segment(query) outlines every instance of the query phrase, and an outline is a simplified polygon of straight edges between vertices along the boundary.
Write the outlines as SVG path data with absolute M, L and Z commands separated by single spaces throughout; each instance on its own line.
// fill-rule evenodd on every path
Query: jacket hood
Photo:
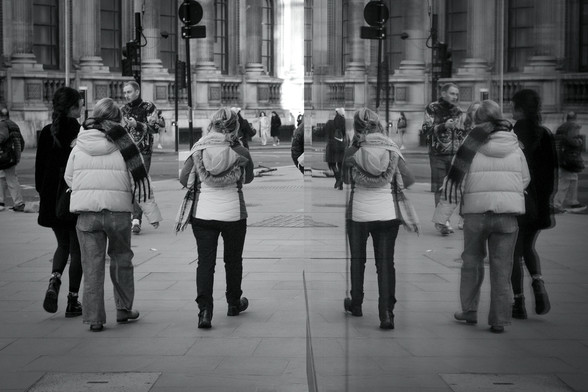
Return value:
M 487 156 L 501 158 L 513 153 L 519 146 L 518 138 L 513 132 L 505 130 L 500 130 L 490 134 L 486 143 L 480 147 L 479 152 Z
M 83 151 L 92 156 L 96 156 L 107 155 L 117 150 L 117 146 L 107 139 L 105 133 L 100 130 L 94 129 L 87 129 L 81 128 L 77 139 L 76 146 Z
M 389 169 L 390 161 L 390 150 L 401 156 L 400 151 L 397 146 L 392 140 L 381 134 L 377 133 L 371 133 L 373 134 L 361 135 L 357 135 L 356 139 L 360 147 L 353 156 L 355 165 L 357 166 L 367 173 L 373 176 L 378 176 L 383 174 Z
M 247 159 L 243 157 L 232 149 L 229 141 L 227 135 L 215 132 L 211 132 L 199 140 L 193 147 L 193 154 L 198 151 L 202 151 L 202 164 L 207 173 L 213 176 L 219 176 L 224 174 L 228 171 L 236 166 L 242 166 Z

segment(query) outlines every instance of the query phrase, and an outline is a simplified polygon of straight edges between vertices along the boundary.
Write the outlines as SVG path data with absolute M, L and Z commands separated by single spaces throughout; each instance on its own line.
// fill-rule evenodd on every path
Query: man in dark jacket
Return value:
M 576 112 L 568 112 L 565 122 L 556 130 L 556 142 L 559 162 L 558 185 L 558 189 L 554 199 L 554 212 L 559 213 L 568 212 L 577 213 L 583 211 L 588 207 L 578 201 L 578 173 L 584 170 L 584 163 L 581 155 L 583 147 L 583 141 L 580 135 L 579 131 L 581 127 L 576 121 Z
M 3 170 L 9 191 L 13 200 L 13 207 L 10 209 L 15 212 L 24 212 L 25 204 L 23 200 L 21 188 L 16 172 L 16 167 L 20 161 L 21 153 L 24 148 L 24 140 L 17 124 L 9 119 L 9 110 L 5 107 L 0 107 L 0 127 L 4 128 L 8 136 L 6 142 L 12 144 L 16 157 L 16 164 Z M 1 200 L 0 205 L 0 210 L 4 210 L 4 200 Z
M 438 101 L 430 103 L 425 110 L 425 119 L 422 127 L 422 131 L 426 138 L 429 145 L 429 154 L 431 170 L 431 190 L 435 192 L 435 207 L 439 202 L 441 195 L 440 189 L 451 165 L 452 160 L 459 147 L 465 138 L 466 134 L 460 120 L 462 115 L 462 111 L 457 105 L 459 98 L 459 89 L 454 83 L 447 83 L 441 87 L 441 96 Z M 454 232 L 448 222 L 444 225 L 440 224 L 436 224 L 436 228 L 444 235 Z
M 140 96 L 140 85 L 133 81 L 129 81 L 124 84 L 123 91 L 127 103 L 121 108 L 123 115 L 123 123 L 125 128 L 139 149 L 141 153 L 147 173 L 149 173 L 153 146 L 154 134 L 159 133 L 160 129 L 165 126 L 163 118 L 160 115 L 155 105 L 151 102 L 143 101 Z M 139 205 L 135 204 L 134 211 L 132 215 L 132 233 L 139 234 L 141 230 L 142 211 Z
M 250 124 L 247 120 L 242 117 L 241 112 L 241 108 L 236 107 L 232 107 L 230 110 L 237 114 L 240 127 L 238 133 L 238 138 L 243 146 L 247 149 L 249 149 L 248 141 L 256 134 L 256 129 L 252 128 Z

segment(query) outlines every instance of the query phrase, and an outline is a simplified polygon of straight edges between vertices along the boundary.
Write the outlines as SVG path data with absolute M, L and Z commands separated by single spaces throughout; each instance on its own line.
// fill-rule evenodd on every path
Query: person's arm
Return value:
M 45 127 L 40 134 L 37 146 L 35 161 L 35 187 L 36 191 L 40 193 L 42 189 L 43 180 L 45 176 L 46 162 L 48 155 L 49 145 L 50 147 L 49 141 L 47 137 L 50 136 L 50 129 L 47 127 Z
M 435 127 L 439 125 L 435 123 L 435 117 L 436 117 L 431 105 L 428 105 L 425 110 L 424 117 L 424 121 L 422 127 L 422 131 L 424 135 L 429 139 L 436 129 Z
M 192 172 L 194 165 L 194 160 L 193 162 L 192 156 L 191 156 L 186 159 L 186 160 L 180 174 L 179 180 L 181 184 L 185 187 L 188 187 L 189 177 L 191 172 Z
M 232 148 L 240 155 L 247 160 L 247 161 L 243 168 L 244 172 L 244 185 L 252 182 L 254 178 L 254 165 L 249 151 L 244 146 L 239 145 Z
M 347 148 L 344 155 L 342 171 L 342 179 L 345 184 L 351 184 L 351 170 L 353 163 L 352 164 L 353 155 L 357 152 L 359 148 L 353 144 L 352 146 Z
M 9 132 L 9 137 L 12 141 L 14 146 L 14 150 L 16 154 L 17 165 L 20 161 L 21 157 L 21 153 L 24 148 L 24 140 L 22 137 L 20 130 L 16 124 L 8 124 Z
M 398 160 L 398 165 L 399 171 L 401 175 L 404 187 L 404 188 L 408 188 L 415 183 L 415 178 L 414 176 L 409 169 L 404 159 L 400 157 Z
M 73 185 L 74 161 L 75 157 L 76 150 L 77 152 L 77 147 L 74 147 L 72 151 L 69 156 L 64 175 L 64 179 L 70 189 Z
M 161 128 L 165 127 L 165 122 L 163 118 L 159 114 L 156 107 L 153 103 L 149 102 L 147 109 L 147 122 L 142 126 L 146 129 L 148 133 L 155 134 L 159 133 Z

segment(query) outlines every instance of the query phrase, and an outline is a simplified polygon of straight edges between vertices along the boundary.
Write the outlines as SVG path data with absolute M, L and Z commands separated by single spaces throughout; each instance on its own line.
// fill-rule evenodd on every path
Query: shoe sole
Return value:
M 53 292 L 47 292 L 44 301 L 43 306 L 44 310 L 50 313 L 56 313 L 58 309 L 58 297 L 57 293 Z
M 92 324 L 90 327 L 90 331 L 93 332 L 100 332 L 104 329 L 103 325 L 96 326 L 92 326 Z
M 65 315 L 66 318 L 72 318 L 77 317 L 82 315 L 82 312 L 66 312 Z
M 198 328 L 201 329 L 210 329 L 211 327 L 211 323 L 206 323 L 202 322 L 198 324 Z

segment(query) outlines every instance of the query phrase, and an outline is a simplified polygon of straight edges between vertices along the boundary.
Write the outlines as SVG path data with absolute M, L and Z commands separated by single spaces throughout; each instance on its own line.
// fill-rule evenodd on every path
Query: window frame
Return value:
M 33 52 L 38 63 L 42 64 L 44 69 L 51 70 L 58 70 L 60 67 L 60 58 L 61 54 L 60 45 L 60 27 L 59 10 L 60 12 L 59 0 L 33 0 L 33 32 Z M 41 12 L 39 8 L 49 8 L 49 24 L 37 23 L 35 19 Z M 40 34 L 43 36 L 49 36 L 49 44 L 37 42 L 36 34 L 39 29 L 49 28 L 50 34 Z M 49 52 L 49 63 L 46 62 L 46 57 L 43 53 L 47 48 Z

